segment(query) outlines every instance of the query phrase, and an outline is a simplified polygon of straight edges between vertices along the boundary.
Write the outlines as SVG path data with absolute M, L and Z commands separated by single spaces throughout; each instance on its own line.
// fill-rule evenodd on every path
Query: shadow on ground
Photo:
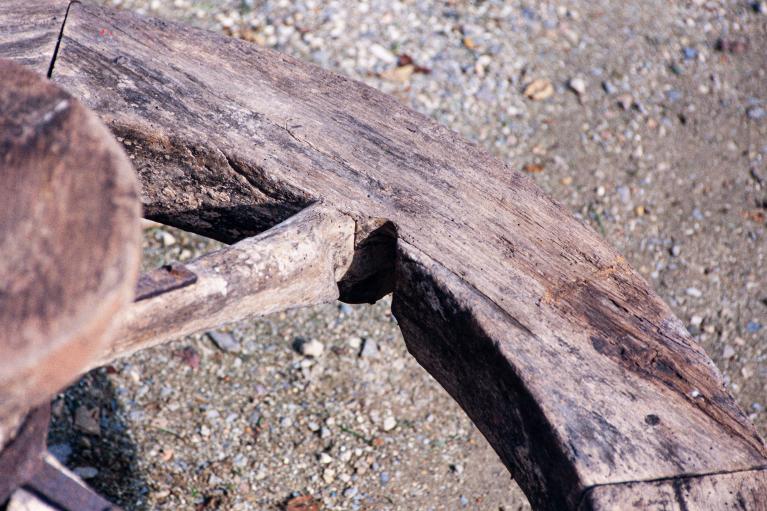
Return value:
M 52 403 L 52 416 L 48 439 L 49 450 L 70 468 L 85 478 L 87 483 L 104 497 L 128 510 L 147 510 L 146 495 L 149 490 L 146 482 L 139 470 L 136 446 L 127 427 L 125 413 L 119 403 L 116 390 L 108 376 L 108 368 L 101 368 L 90 372 L 54 399 Z

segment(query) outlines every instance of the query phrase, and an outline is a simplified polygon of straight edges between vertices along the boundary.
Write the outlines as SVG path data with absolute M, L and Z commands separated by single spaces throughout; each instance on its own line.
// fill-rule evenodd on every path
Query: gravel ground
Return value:
M 479 143 L 524 172 L 613 243 L 668 302 L 723 372 L 730 389 L 764 435 L 767 431 L 764 390 L 767 383 L 767 274 L 764 270 L 767 203 L 767 87 L 767 4 L 742 1 L 625 1 L 479 2 L 410 0 L 312 1 L 123 0 L 104 3 L 202 26 L 284 51 L 371 84 Z M 236 344 L 222 350 L 206 335 L 193 336 L 90 373 L 55 400 L 51 448 L 102 492 L 128 509 L 292 509 L 305 498 L 320 503 L 323 509 L 528 509 L 528 504 L 488 445 L 444 391 L 409 357 L 385 299 L 373 306 L 326 305 L 225 326 Z M 153 226 L 145 230 L 146 268 L 167 260 L 188 259 L 214 247 L 212 242 L 172 229 Z M 324 348 L 317 357 L 303 356 L 294 346 L 314 340 Z

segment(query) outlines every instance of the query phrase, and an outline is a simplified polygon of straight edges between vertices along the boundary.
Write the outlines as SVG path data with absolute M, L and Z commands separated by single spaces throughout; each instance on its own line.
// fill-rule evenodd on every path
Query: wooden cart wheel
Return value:
M 17 430 L 30 431 L 27 411 L 43 403 L 87 368 L 108 344 L 111 326 L 120 311 L 132 300 L 140 253 L 139 206 L 136 178 L 126 156 L 100 121 L 72 97 L 37 74 L 5 59 L 0 62 L 0 251 L 0 451 L 10 443 L 18 451 Z M 0 476 L 0 502 L 4 499 L 3 488 L 10 478 Z M 15 464 L 6 460 L 4 469 Z M 48 422 L 41 432 L 43 441 Z
M 0 51 L 8 45 L 10 57 L 29 62 L 51 43 L 38 35 L 68 12 L 52 64 L 52 79 L 97 112 L 114 134 L 124 141 L 141 180 L 143 203 L 147 217 L 237 245 L 191 264 L 185 270 L 200 277 L 193 285 L 158 287 L 121 319 L 120 340 L 109 356 L 116 356 L 210 324 L 194 314 L 196 304 L 206 302 L 212 322 L 340 297 L 349 302 L 372 301 L 393 290 L 393 309 L 411 353 L 455 398 L 487 438 L 536 509 L 763 509 L 767 500 L 767 450 L 753 426 L 724 387 L 720 373 L 666 305 L 615 250 L 522 175 L 454 133 L 369 87 L 268 49 L 177 24 L 89 5 L 53 0 L 8 0 L 0 6 L 0 20 L 22 11 L 35 23 L 0 35 Z M 167 276 L 156 275 L 147 282 L 162 283 Z

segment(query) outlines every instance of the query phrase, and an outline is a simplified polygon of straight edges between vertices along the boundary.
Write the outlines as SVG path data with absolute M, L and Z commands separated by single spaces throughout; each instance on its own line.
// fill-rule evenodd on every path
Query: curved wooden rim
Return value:
M 726 390 L 716 367 L 642 278 L 595 233 L 546 196 L 531 181 L 452 132 L 369 87 L 267 49 L 176 24 L 92 6 L 72 4 L 62 35 L 52 79 L 96 111 L 129 151 L 139 173 L 146 215 L 163 222 L 229 242 L 257 234 L 320 200 L 356 222 L 354 262 L 340 284 L 342 300 L 372 300 L 393 289 L 393 308 L 411 353 L 451 393 L 485 435 L 537 509 L 607 508 L 630 504 L 638 484 L 661 496 L 657 481 L 683 481 L 704 486 L 715 479 L 722 502 L 758 504 L 765 493 L 767 454 L 762 439 Z M 674 494 L 675 505 L 702 504 L 710 490 Z M 39 13 L 57 2 L 39 2 Z

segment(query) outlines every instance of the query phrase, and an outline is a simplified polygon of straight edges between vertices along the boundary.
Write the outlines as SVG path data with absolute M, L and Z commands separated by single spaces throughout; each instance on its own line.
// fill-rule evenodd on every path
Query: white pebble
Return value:
M 569 80 L 568 85 L 571 89 L 579 95 L 579 96 L 584 94 L 586 90 L 586 83 L 581 77 L 576 77 Z
M 302 355 L 316 358 L 320 356 L 324 349 L 324 345 L 320 342 L 314 339 L 308 341 L 301 344 L 300 349 Z
M 397 424 L 397 422 L 395 418 L 391 416 L 387 416 L 383 421 L 382 428 L 385 431 L 389 431 L 395 428 Z

